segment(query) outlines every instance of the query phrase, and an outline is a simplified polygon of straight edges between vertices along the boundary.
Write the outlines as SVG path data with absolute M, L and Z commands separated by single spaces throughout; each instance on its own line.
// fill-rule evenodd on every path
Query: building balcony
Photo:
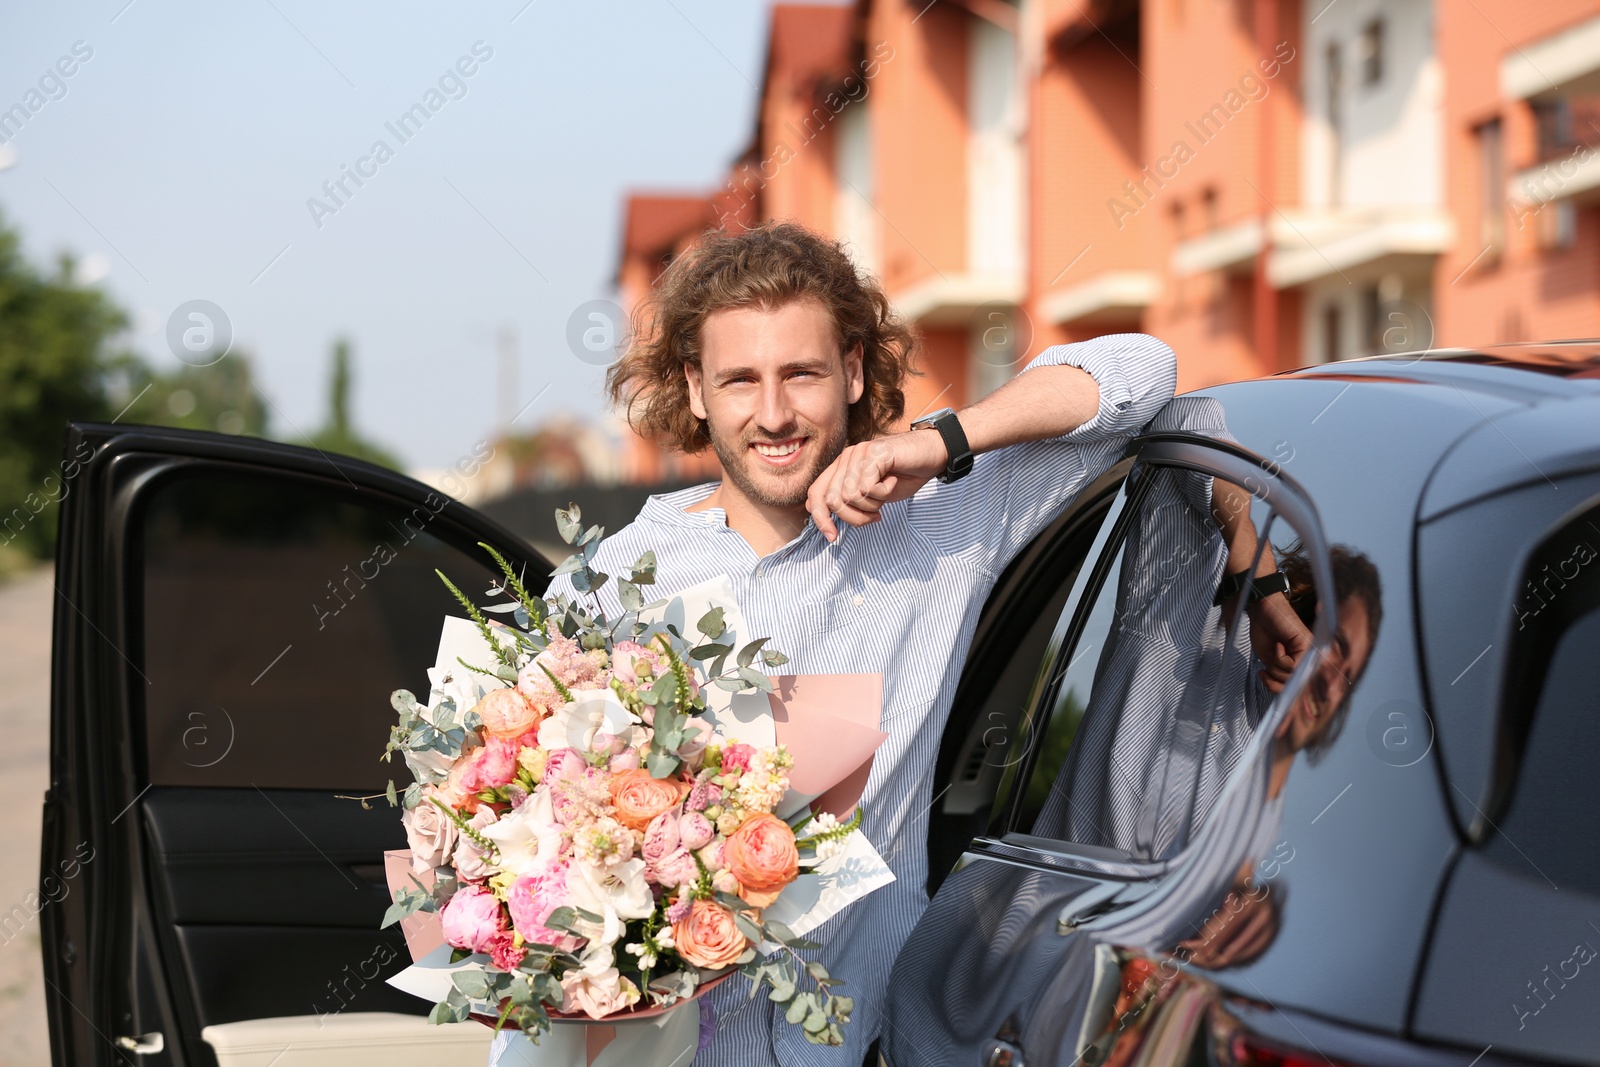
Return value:
M 1275 211 L 1264 228 L 1259 218 L 1233 224 L 1179 244 L 1173 253 L 1172 268 L 1180 277 L 1210 271 L 1251 271 L 1266 241 L 1270 240 L 1267 279 L 1274 288 L 1293 288 L 1395 256 L 1436 256 L 1451 248 L 1456 231 L 1450 215 L 1437 209 L 1373 208 L 1369 209 Z
M 1026 288 L 1019 277 L 991 276 L 962 273 L 929 278 L 892 296 L 891 301 L 900 315 L 906 319 L 926 325 L 961 325 L 966 323 L 979 307 L 998 304 L 1015 306 L 1021 302 Z
M 1137 320 L 1160 294 L 1160 279 L 1153 271 L 1108 271 L 1080 284 L 1045 295 L 1040 303 L 1040 313 L 1050 324 L 1080 323 L 1119 323 Z
M 1436 256 L 1450 249 L 1455 237 L 1455 224 L 1448 214 L 1438 209 L 1356 209 L 1346 210 L 1295 212 L 1275 215 L 1272 228 L 1273 248 L 1267 267 L 1268 282 L 1277 288 L 1295 287 L 1396 256 Z

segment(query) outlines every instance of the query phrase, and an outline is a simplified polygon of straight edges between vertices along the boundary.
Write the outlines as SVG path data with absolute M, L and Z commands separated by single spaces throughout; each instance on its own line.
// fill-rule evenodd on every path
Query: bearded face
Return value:
M 706 423 L 711 444 L 733 489 L 755 504 L 778 509 L 802 506 L 812 483 L 847 445 L 849 407 L 864 393 L 860 352 L 841 354 L 831 314 L 816 300 L 798 299 L 773 310 L 749 307 L 726 309 L 708 316 L 702 328 L 701 367 L 689 371 L 691 410 Z

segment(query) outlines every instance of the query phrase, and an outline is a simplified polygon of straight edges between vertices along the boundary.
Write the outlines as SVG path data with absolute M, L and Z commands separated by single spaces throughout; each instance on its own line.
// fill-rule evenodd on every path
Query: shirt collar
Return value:
M 640 518 L 657 524 L 687 529 L 728 529 L 725 511 L 719 507 L 690 512 L 683 509 L 706 499 L 721 483 L 713 481 L 666 493 L 649 496 L 640 512 Z M 808 520 L 800 533 L 795 538 L 773 553 L 774 558 L 797 548 L 811 537 L 821 538 L 821 532 Z M 842 548 L 855 530 L 847 524 L 839 522 L 840 538 L 830 548 Z

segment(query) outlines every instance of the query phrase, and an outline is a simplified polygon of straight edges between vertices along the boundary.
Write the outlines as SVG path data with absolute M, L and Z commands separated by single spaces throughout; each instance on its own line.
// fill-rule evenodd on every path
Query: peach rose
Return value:
M 660 779 L 652 777 L 646 769 L 634 768 L 615 773 L 610 779 L 609 787 L 616 820 L 625 827 L 644 832 L 655 817 L 674 808 L 681 802 L 689 787 L 686 783 L 674 778 Z
M 707 969 L 718 969 L 733 966 L 748 947 L 748 941 L 738 929 L 731 911 L 715 902 L 707 900 L 695 900 L 688 916 L 674 925 L 673 936 L 677 952 L 689 963 Z
M 500 688 L 490 691 L 473 709 L 482 721 L 483 731 L 487 736 L 509 739 L 516 738 L 536 727 L 544 713 L 518 690 L 511 688 Z
M 725 857 L 728 870 L 737 878 L 744 890 L 740 896 L 757 907 L 768 906 L 783 888 L 795 879 L 798 873 L 798 854 L 793 833 L 784 821 L 769 813 L 758 813 L 747 818 L 725 842 Z

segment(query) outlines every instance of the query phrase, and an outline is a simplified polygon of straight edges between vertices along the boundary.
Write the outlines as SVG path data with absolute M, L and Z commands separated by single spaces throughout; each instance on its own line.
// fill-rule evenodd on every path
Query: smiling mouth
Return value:
M 778 442 L 760 441 L 752 442 L 751 447 L 767 464 L 781 466 L 791 463 L 801 450 L 806 438 L 794 438 Z

